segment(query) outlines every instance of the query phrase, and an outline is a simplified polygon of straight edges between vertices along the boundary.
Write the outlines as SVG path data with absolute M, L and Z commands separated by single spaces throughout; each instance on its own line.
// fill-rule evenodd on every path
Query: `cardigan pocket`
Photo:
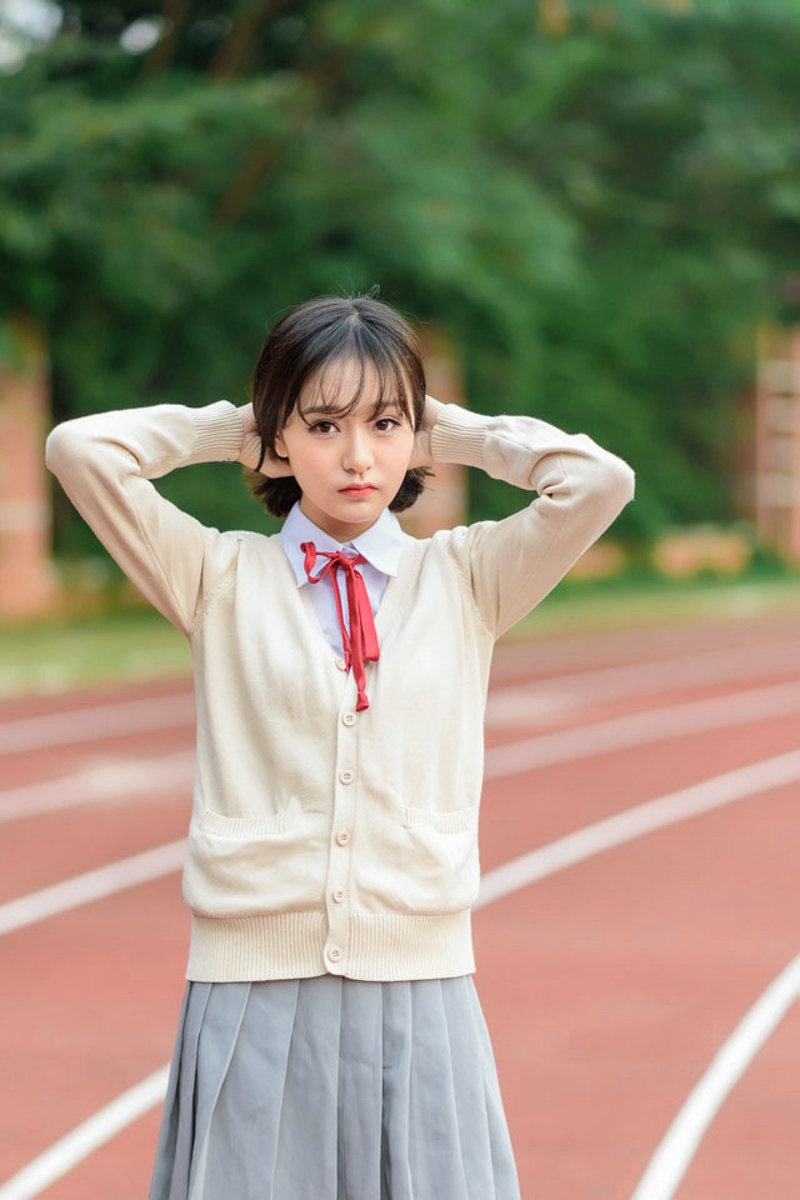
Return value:
M 246 917 L 278 912 L 290 908 L 301 910 L 318 908 L 320 899 L 309 886 L 309 879 L 324 879 L 330 819 L 324 812 L 302 810 L 296 798 L 292 798 L 286 808 L 270 814 L 231 817 L 206 809 L 196 814 L 190 825 L 186 863 L 184 870 L 184 898 L 194 913 L 212 917 Z
M 459 912 L 471 907 L 477 897 L 480 875 L 477 837 L 478 823 L 478 806 L 446 811 L 424 809 L 400 804 L 397 809 L 370 820 L 369 844 L 361 858 L 358 874 L 359 895 L 369 910 L 390 908 L 397 911 L 429 915 Z

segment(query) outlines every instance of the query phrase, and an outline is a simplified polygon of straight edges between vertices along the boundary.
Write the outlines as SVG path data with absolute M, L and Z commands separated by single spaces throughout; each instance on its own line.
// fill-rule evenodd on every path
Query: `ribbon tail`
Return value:
M 369 597 L 363 577 L 356 571 L 354 580 L 355 584 L 358 621 L 360 628 L 363 651 L 363 657 L 365 661 L 378 661 L 380 654 L 379 644 Z

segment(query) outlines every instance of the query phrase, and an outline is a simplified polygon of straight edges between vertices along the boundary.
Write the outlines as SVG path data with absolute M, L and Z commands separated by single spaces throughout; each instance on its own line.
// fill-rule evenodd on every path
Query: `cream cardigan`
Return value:
M 539 494 L 526 508 L 501 522 L 482 522 L 418 540 L 406 535 L 398 575 L 390 580 L 376 616 L 381 661 L 367 665 L 368 710 L 355 713 L 356 684 L 333 653 L 276 536 L 210 529 L 160 496 L 150 481 L 191 463 L 237 459 L 243 439 L 241 419 L 234 405 L 223 400 L 202 408 L 166 405 L 87 416 L 55 427 L 47 441 L 47 462 L 76 507 L 133 582 L 190 639 L 194 660 L 197 716 L 196 772 L 183 893 L 193 916 L 188 979 L 226 981 L 312 976 L 328 972 L 359 979 L 388 980 L 451 976 L 475 971 L 469 914 L 480 884 L 477 836 L 483 762 L 483 716 L 493 642 L 544 597 L 633 496 L 633 474 L 627 465 L 583 435 L 570 436 L 534 417 L 481 417 L 454 406 L 443 407 L 430 437 L 434 461 L 464 463 Z

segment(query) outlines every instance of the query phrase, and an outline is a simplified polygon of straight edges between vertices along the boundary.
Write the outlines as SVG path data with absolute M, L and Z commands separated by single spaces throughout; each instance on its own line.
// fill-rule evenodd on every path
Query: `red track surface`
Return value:
M 800 951 L 797 887 L 800 838 L 799 783 L 765 791 L 618 846 L 535 882 L 475 912 L 478 987 L 494 1042 L 525 1200 L 630 1200 L 651 1156 L 714 1055 L 764 989 Z M 0 1181 L 9 1178 L 69 1131 L 169 1060 L 181 998 L 189 927 L 176 873 L 43 920 L 2 936 Z M 493 688 L 528 685 L 546 700 L 537 718 L 490 725 L 488 745 L 498 745 L 618 717 L 800 680 L 800 633 L 796 622 L 776 618 L 568 638 L 499 650 Z M 798 712 L 763 720 L 755 701 L 751 721 L 562 762 L 487 782 L 482 808 L 481 847 L 484 872 L 614 813 L 798 747 Z M 799 1194 L 800 1014 L 794 1005 L 725 1101 L 675 1193 L 679 1200 L 782 1200 Z M 17 818 L 3 823 L 0 904 L 185 835 L 190 789 L 166 787 Z M 8 702 L 0 707 L 0 724 L 44 714 L 88 710 L 82 741 L 3 755 L 0 802 L 13 789 L 63 778 L 101 760 L 143 761 L 192 747 L 192 725 L 95 740 L 97 706 L 110 714 L 121 701 L 186 691 L 186 681 Z M 40 1194 L 50 1200 L 143 1200 L 147 1191 L 159 1116 L 150 1111 Z M 659 671 L 684 661 L 688 668 L 711 650 L 707 672 L 682 688 L 659 689 Z M 654 668 L 626 688 L 605 675 L 569 681 L 572 674 L 637 663 Z M 722 679 L 719 667 L 748 649 L 765 664 Z M 547 696 L 561 698 L 548 713 Z

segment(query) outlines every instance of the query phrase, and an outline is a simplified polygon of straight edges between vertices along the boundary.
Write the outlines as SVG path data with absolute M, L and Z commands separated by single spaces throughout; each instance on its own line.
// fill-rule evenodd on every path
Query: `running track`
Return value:
M 498 650 L 487 718 L 487 777 L 480 823 L 484 889 L 474 920 L 479 990 L 492 1034 L 525 1200 L 781 1200 L 800 1194 L 800 907 L 797 900 L 800 857 L 800 625 L 785 615 L 544 639 Z M 160 1070 L 170 1056 L 182 991 L 188 928 L 177 867 L 189 814 L 193 707 L 185 679 L 0 704 L 0 952 L 2 956 L 0 1004 L 0 1200 L 145 1200 L 159 1118 Z

